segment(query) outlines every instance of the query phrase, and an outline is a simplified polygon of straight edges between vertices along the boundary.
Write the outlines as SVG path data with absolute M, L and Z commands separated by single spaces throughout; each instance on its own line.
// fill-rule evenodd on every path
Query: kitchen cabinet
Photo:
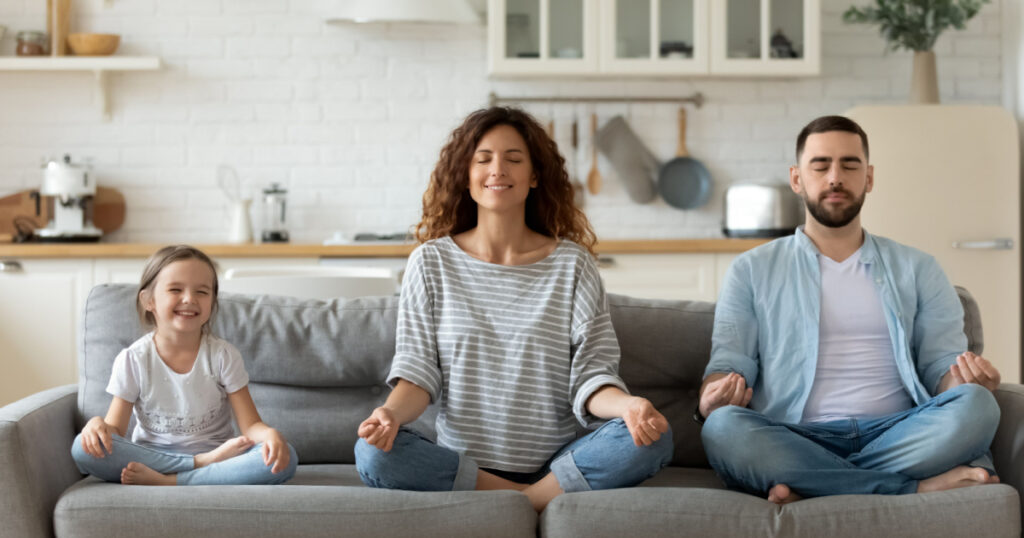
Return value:
M 710 20 L 711 50 L 710 71 L 715 74 L 728 75 L 817 75 L 820 71 L 820 0 L 715 0 L 711 6 Z
M 592 74 L 598 70 L 597 48 L 598 6 L 596 0 L 488 0 L 489 71 L 494 74 L 538 75 Z
M 108 283 L 128 283 L 137 285 L 141 278 L 141 274 L 145 264 L 145 259 L 139 258 L 132 259 L 118 258 L 94 259 L 94 280 L 93 285 Z M 240 268 L 296 266 L 314 266 L 319 264 L 319 258 L 252 258 L 214 257 L 214 261 L 218 268 L 218 274 L 222 276 L 227 271 L 234 268 Z
M 0 339 L 3 343 L 2 359 L 3 373 L 0 377 L 0 406 L 47 388 L 77 382 L 77 346 L 80 315 L 92 284 L 92 264 L 87 260 L 0 260 L 0 325 Z
M 819 74 L 820 69 L 820 0 L 488 0 L 489 72 L 497 76 L 665 76 L 710 75 L 784 76 Z
M 673 75 L 706 74 L 709 68 L 708 27 L 708 0 L 601 0 L 600 27 L 600 69 L 602 73 L 627 75 L 634 74 Z
M 712 254 L 628 254 L 602 255 L 599 260 L 599 270 L 607 292 L 641 298 L 660 299 L 715 301 L 719 292 L 722 276 L 736 254 L 730 253 Z

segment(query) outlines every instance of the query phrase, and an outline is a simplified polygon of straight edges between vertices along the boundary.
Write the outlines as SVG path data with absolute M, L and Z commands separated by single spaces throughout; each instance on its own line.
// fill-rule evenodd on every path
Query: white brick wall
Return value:
M 330 3 L 316 0 L 119 0 L 104 8 L 103 0 L 75 0 L 74 30 L 121 33 L 121 54 L 159 55 L 166 66 L 160 71 L 112 75 L 113 120 L 108 124 L 99 120 L 94 85 L 89 74 L 0 72 L 0 194 L 39 186 L 41 157 L 63 153 L 93 158 L 99 183 L 124 191 L 129 216 L 114 240 L 215 242 L 225 240 L 229 207 L 216 185 L 216 165 L 235 165 L 250 195 L 274 181 L 290 189 L 291 231 L 296 242 L 317 242 L 337 231 L 397 231 L 416 222 L 429 172 L 449 131 L 470 111 L 486 105 L 489 91 L 504 95 L 618 96 L 704 94 L 708 104 L 689 113 L 688 146 L 711 170 L 716 183 L 713 201 L 698 211 L 678 211 L 659 201 L 644 206 L 632 203 L 603 157 L 604 192 L 587 198 L 586 212 L 603 238 L 720 237 L 721 196 L 726 185 L 739 179 L 785 179 L 797 131 L 810 119 L 862 104 L 904 102 L 909 88 L 910 54 L 886 52 L 875 28 L 843 25 L 841 15 L 852 0 L 823 0 L 823 76 L 811 78 L 696 78 L 669 80 L 490 81 L 486 76 L 486 28 L 416 25 L 345 26 L 324 24 L 322 7 Z M 1000 0 L 995 0 L 962 32 L 947 32 L 936 45 L 942 101 L 997 104 L 1003 101 Z M 672 158 L 677 143 L 674 104 L 539 105 L 526 107 L 543 121 L 555 118 L 558 141 L 569 152 L 569 124 L 579 118 L 583 144 L 568 162 L 581 179 L 589 168 L 589 114 L 595 110 L 603 121 L 622 113 L 659 159 Z M 43 28 L 45 3 L 39 0 L 1 0 L 0 23 L 9 27 L 0 44 L 0 54 L 12 55 L 17 30 Z

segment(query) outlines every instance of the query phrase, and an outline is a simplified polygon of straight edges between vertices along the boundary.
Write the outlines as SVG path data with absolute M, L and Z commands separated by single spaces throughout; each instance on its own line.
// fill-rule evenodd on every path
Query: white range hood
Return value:
M 481 14 L 469 4 L 468 0 L 341 0 L 335 2 L 328 20 L 329 23 L 438 23 L 461 24 L 482 24 Z

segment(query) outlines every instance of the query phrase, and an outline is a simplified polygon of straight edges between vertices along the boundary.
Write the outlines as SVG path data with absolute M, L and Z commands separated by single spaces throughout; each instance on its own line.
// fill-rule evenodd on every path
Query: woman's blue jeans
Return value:
M 862 420 L 855 419 L 795 425 L 774 421 L 755 411 L 737 406 L 725 406 L 712 412 L 703 427 L 702 440 L 711 465 L 728 487 L 763 496 L 776 484 L 786 484 L 794 492 L 804 497 L 844 494 L 903 494 L 917 492 L 918 481 L 940 474 L 960 465 L 970 465 L 984 468 L 994 475 L 994 469 L 988 452 L 999 421 L 1000 411 L 992 392 L 976 384 L 964 384 L 948 390 L 915 408 L 881 418 Z
M 108 482 L 121 482 L 121 471 L 131 462 L 138 462 L 162 474 L 177 474 L 177 485 L 267 485 L 284 483 L 294 476 L 298 459 L 293 447 L 289 446 L 290 455 L 288 467 L 276 474 L 271 472 L 272 467 L 264 464 L 261 452 L 262 442 L 248 451 L 238 456 L 197 469 L 194 468 L 193 455 L 167 452 L 136 444 L 118 435 L 113 436 L 113 451 L 102 458 L 93 457 L 85 452 L 81 444 L 81 433 L 75 438 L 71 450 L 72 456 L 82 474 L 90 474 Z
M 673 449 L 671 429 L 649 446 L 635 446 L 623 419 L 613 419 L 587 435 L 565 445 L 539 470 L 533 473 L 517 473 L 483 469 L 488 472 L 518 483 L 534 483 L 549 472 L 554 473 L 562 490 L 568 492 L 608 489 L 633 486 L 652 476 L 671 461 Z M 397 435 L 391 451 L 385 452 L 359 439 L 355 447 L 356 467 L 364 483 L 370 487 L 422 491 L 475 490 L 478 466 L 473 460 L 451 449 L 437 445 L 415 431 L 402 428 Z

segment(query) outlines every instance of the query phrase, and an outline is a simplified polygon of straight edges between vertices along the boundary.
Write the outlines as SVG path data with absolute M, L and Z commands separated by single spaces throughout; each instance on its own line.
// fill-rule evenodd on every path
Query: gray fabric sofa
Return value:
M 105 413 L 109 400 L 104 390 L 115 354 L 142 334 L 133 313 L 134 289 L 126 284 L 95 287 L 88 300 L 81 333 L 80 384 L 45 391 L 0 409 L 0 537 L 218 536 L 248 538 L 255 536 L 578 536 L 922 536 L 1020 536 L 1021 530 L 1019 489 L 1024 483 L 1024 387 L 1007 383 L 997 393 L 1003 416 L 992 450 L 1003 484 L 918 495 L 892 496 L 845 496 L 811 499 L 779 507 L 753 496 L 726 490 L 707 465 L 692 415 L 709 349 L 714 304 L 703 302 L 641 300 L 611 295 L 612 318 L 622 349 L 621 374 L 633 392 L 646 396 L 671 420 L 676 451 L 671 465 L 638 488 L 562 495 L 537 517 L 524 496 L 515 492 L 451 492 L 429 493 L 373 490 L 362 485 L 352 465 L 356 425 L 386 397 L 385 377 L 393 351 L 397 299 L 380 297 L 345 301 L 304 301 L 290 298 L 223 294 L 214 330 L 241 349 L 251 380 L 251 391 L 264 420 L 282 430 L 300 455 L 297 477 L 284 486 L 255 486 L 158 488 L 109 484 L 78 474 L 68 451 L 85 418 Z M 981 349 L 982 337 L 976 306 L 962 290 L 971 350 Z M 415 427 L 431 433 L 432 410 Z

